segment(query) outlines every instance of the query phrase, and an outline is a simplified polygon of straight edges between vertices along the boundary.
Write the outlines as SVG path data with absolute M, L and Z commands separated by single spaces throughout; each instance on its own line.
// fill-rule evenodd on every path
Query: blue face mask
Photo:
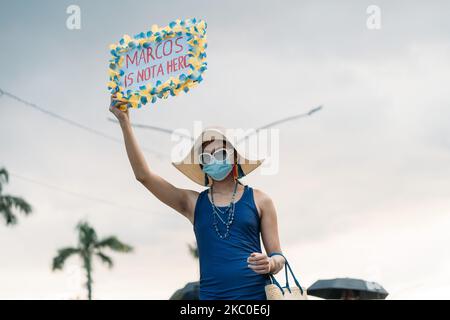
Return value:
M 212 178 L 213 180 L 220 181 L 225 179 L 229 174 L 232 170 L 233 166 L 231 163 L 227 163 L 226 160 L 222 161 L 218 161 L 216 160 L 212 163 L 203 165 L 202 171 Z

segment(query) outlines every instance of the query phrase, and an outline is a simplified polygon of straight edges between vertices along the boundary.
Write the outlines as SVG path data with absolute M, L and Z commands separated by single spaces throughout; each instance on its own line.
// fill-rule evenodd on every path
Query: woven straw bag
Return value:
M 277 280 L 275 278 L 273 274 L 269 273 L 269 277 L 270 283 L 265 286 L 265 289 L 267 300 L 307 300 L 307 294 L 306 290 L 301 287 L 294 274 L 287 260 L 283 254 L 279 253 L 273 253 L 268 256 L 280 255 L 285 258 L 285 271 L 286 283 L 284 287 L 281 287 Z M 296 286 L 290 287 L 288 280 L 288 268 L 293 278 Z

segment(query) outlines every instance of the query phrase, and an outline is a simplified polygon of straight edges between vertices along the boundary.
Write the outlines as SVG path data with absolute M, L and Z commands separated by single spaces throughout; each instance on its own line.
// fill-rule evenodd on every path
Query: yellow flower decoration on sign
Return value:
M 207 68 L 206 55 L 205 51 L 207 47 L 206 34 L 207 25 L 205 21 L 193 19 L 175 20 L 165 27 L 152 26 L 150 31 L 137 34 L 133 38 L 128 35 L 124 35 L 118 44 L 110 44 L 110 50 L 112 57 L 109 62 L 109 77 L 108 88 L 112 94 L 116 94 L 118 99 L 129 102 L 122 108 L 138 108 L 150 102 L 154 103 L 159 99 L 175 96 L 182 92 L 187 92 L 194 86 L 203 80 L 202 75 Z M 138 49 L 147 48 L 153 43 L 158 43 L 178 36 L 186 36 L 188 47 L 188 57 L 187 61 L 189 64 L 187 73 L 183 73 L 176 77 L 171 77 L 163 83 L 157 81 L 154 86 L 148 83 L 140 87 L 136 90 L 126 90 L 121 85 L 121 79 L 124 75 L 122 68 L 124 64 L 124 54 L 131 50 Z

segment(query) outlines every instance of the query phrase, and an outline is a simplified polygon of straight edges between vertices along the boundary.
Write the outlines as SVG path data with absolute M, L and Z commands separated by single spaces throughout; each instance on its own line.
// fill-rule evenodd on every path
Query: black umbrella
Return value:
M 364 280 L 348 278 L 336 278 L 338 279 L 319 280 L 309 287 L 307 291 L 308 295 L 310 295 L 326 299 L 361 299 L 365 300 L 370 299 L 385 299 L 388 295 L 388 293 L 382 286 L 375 282 L 369 282 Z
M 199 283 L 198 281 L 196 282 L 190 282 L 186 284 L 183 288 L 177 290 L 170 298 L 170 300 L 199 300 Z

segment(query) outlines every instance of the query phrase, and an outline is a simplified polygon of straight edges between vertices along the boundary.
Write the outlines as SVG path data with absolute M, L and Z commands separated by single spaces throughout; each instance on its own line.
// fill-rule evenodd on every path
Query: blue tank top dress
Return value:
M 260 219 L 253 196 L 253 189 L 246 185 L 242 195 L 235 205 L 234 220 L 230 227 L 228 237 L 221 239 L 214 226 L 214 220 L 212 204 L 208 196 L 208 188 L 200 193 L 196 203 L 193 226 L 198 248 L 200 268 L 200 289 L 199 296 L 200 300 L 266 300 L 265 287 L 269 275 L 260 275 L 248 267 L 247 258 L 254 252 L 261 252 L 260 231 Z M 219 221 L 217 225 L 222 236 L 226 233 L 226 226 Z M 219 207 L 223 211 L 227 207 Z

